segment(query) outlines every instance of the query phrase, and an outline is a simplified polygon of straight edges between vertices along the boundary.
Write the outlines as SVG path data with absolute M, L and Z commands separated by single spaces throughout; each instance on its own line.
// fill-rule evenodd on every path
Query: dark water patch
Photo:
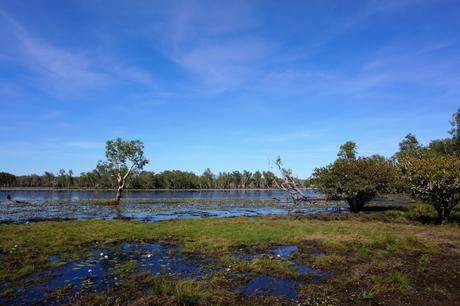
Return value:
M 253 278 L 247 284 L 240 288 L 240 292 L 245 295 L 268 294 L 285 297 L 289 299 L 294 299 L 297 297 L 298 291 L 297 287 L 303 283 L 297 280 L 286 278 L 275 277 L 271 276 L 261 275 Z
M 245 261 L 251 261 L 258 257 L 266 255 L 276 258 L 286 259 L 290 257 L 300 249 L 295 245 L 287 245 L 285 246 L 274 246 L 263 252 L 254 252 L 243 249 L 237 249 L 232 252 L 233 256 Z
M 201 279 L 205 278 L 208 274 L 220 271 L 216 268 L 211 268 L 215 260 L 202 254 L 194 253 L 181 253 L 180 245 L 151 243 L 123 243 L 121 244 L 92 250 L 88 257 L 70 261 L 59 267 L 46 272 L 39 272 L 29 277 L 23 286 L 17 286 L 7 304 L 18 305 L 41 303 L 49 305 L 64 304 L 79 295 L 104 291 L 115 285 L 127 275 L 134 273 L 148 273 L 152 275 Z M 59 256 L 53 256 L 48 259 L 54 261 L 61 260 Z
M 284 297 L 292 300 L 296 298 L 298 294 L 298 286 L 304 284 L 304 280 L 289 278 L 264 275 L 258 275 L 250 280 L 250 281 L 239 289 L 242 294 L 247 295 L 270 294 L 275 296 Z M 321 283 L 325 282 L 333 276 L 333 273 L 316 269 L 312 267 L 297 263 L 293 263 L 293 269 L 301 276 L 307 276 L 317 283 Z
M 65 304 L 88 294 L 99 292 L 105 292 L 123 284 L 123 281 L 134 275 L 145 273 L 152 276 L 161 276 L 192 279 L 206 281 L 211 274 L 223 272 L 228 274 L 230 269 L 217 265 L 218 261 L 211 257 L 198 253 L 185 253 L 181 251 L 182 246 L 178 244 L 165 242 L 161 243 L 126 242 L 100 247 L 96 246 L 82 257 L 64 262 L 65 257 L 58 254 L 48 257 L 48 262 L 54 267 L 44 271 L 40 271 L 27 278 L 19 284 L 15 283 L 4 287 L 15 288 L 8 294 L 0 297 L 2 304 L 19 305 L 26 305 L 38 303 L 49 305 Z M 243 294 L 270 294 L 290 299 L 294 299 L 297 295 L 297 286 L 311 279 L 316 282 L 326 282 L 333 274 L 295 262 L 293 256 L 298 250 L 296 245 L 270 247 L 264 255 L 270 254 L 272 260 L 289 260 L 298 275 L 291 278 L 287 278 L 270 275 L 259 275 L 254 277 L 245 285 L 238 289 Z M 230 272 L 239 275 L 243 275 L 239 272 Z
M 295 245 L 288 245 L 286 246 L 279 246 L 273 247 L 268 250 L 268 253 L 273 255 L 277 257 L 286 258 L 292 256 L 293 253 L 298 251 L 298 247 Z
M 52 255 L 48 257 L 48 262 L 52 263 L 56 263 L 60 261 L 61 260 L 61 256 L 58 254 L 54 255 Z
M 271 247 L 264 252 L 256 252 L 254 253 L 247 250 L 241 248 L 233 251 L 232 254 L 241 260 L 248 261 L 252 261 L 258 257 L 267 256 L 267 255 L 274 260 L 289 260 L 292 264 L 293 269 L 298 275 L 303 276 L 308 276 L 316 282 L 324 282 L 333 276 L 333 273 L 314 268 L 310 266 L 305 265 L 295 261 L 294 256 L 297 252 L 301 252 L 299 248 L 295 245 L 286 245 L 282 246 L 275 246 Z M 311 256 L 323 256 L 326 254 L 318 251 L 310 253 Z M 305 248 L 310 249 L 310 247 L 303 246 L 302 249 L 303 251 Z
M 333 273 L 328 271 L 324 271 L 319 269 L 313 268 L 313 267 L 298 263 L 293 263 L 293 267 L 296 272 L 300 275 L 306 276 L 310 276 L 315 282 L 319 282 L 320 283 L 325 282 L 330 279 L 333 275 Z

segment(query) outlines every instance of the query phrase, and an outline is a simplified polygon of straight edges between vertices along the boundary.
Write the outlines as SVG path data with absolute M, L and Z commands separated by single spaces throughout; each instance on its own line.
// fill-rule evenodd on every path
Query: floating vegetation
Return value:
M 65 264 L 50 271 L 41 271 L 28 277 L 25 281 L 25 285 L 17 287 L 15 291 L 9 294 L 11 298 L 8 303 L 20 305 L 41 302 L 48 304 L 53 303 L 61 304 L 67 302 L 70 298 L 83 293 L 104 291 L 110 287 L 116 285 L 126 276 L 135 273 L 148 273 L 152 275 L 200 279 L 217 270 L 207 267 L 215 260 L 210 257 L 196 253 L 183 253 L 179 251 L 181 245 L 156 243 L 130 243 L 126 242 L 121 244 L 92 250 L 87 257 L 69 261 Z M 59 256 L 52 256 L 51 261 L 59 261 Z
M 165 220 L 200 218 L 218 218 L 246 216 L 251 217 L 269 215 L 308 214 L 327 211 L 334 212 L 339 212 L 346 209 L 340 208 L 340 204 L 334 203 L 327 206 L 305 208 L 286 203 L 280 203 L 272 200 L 220 199 L 216 200 L 202 199 L 127 199 L 119 205 L 101 205 L 101 200 L 62 201 L 54 200 L 37 200 L 19 204 L 13 201 L 0 201 L 0 222 L 7 223 L 32 223 L 44 221 L 63 221 L 70 220 L 111 219 L 134 220 L 149 222 L 155 222 Z
M 61 262 L 64 257 L 60 255 L 53 255 L 48 257 L 48 262 L 57 264 L 46 270 L 37 272 L 22 280 L 21 286 L 14 286 L 15 289 L 2 294 L 2 303 L 17 305 L 40 303 L 49 304 L 65 304 L 83 295 L 105 291 L 118 286 L 126 279 L 134 275 L 145 273 L 154 277 L 167 277 L 175 279 L 190 279 L 206 281 L 209 275 L 220 273 L 240 274 L 247 282 L 240 285 L 236 284 L 235 290 L 245 295 L 269 294 L 291 299 L 297 296 L 297 287 L 306 281 L 299 276 L 312 276 L 315 280 L 325 281 L 330 275 L 299 263 L 286 261 L 299 249 L 294 245 L 280 246 L 269 248 L 262 256 L 270 256 L 271 260 L 285 262 L 298 274 L 299 278 L 278 277 L 271 275 L 256 273 L 252 270 L 244 271 L 233 271 L 228 267 L 220 266 L 217 260 L 212 257 L 199 253 L 181 252 L 182 245 L 167 242 L 157 243 L 131 242 L 124 242 L 120 244 L 109 245 L 90 250 L 85 256 L 65 262 Z

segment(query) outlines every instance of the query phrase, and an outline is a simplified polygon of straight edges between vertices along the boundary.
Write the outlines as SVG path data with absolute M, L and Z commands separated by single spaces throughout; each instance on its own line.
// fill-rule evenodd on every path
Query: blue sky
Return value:
M 460 106 L 460 2 L 456 0 L 332 1 L 14 1 L 0 0 L 0 170 L 17 174 L 55 172 L 60 168 L 72 169 L 77 173 L 93 169 L 97 161 L 104 158 L 104 142 L 115 137 L 143 140 L 150 163 L 146 170 L 182 169 L 200 173 L 209 166 L 213 171 L 270 169 L 269 161 L 280 155 L 299 177 L 308 177 L 313 169 L 335 160 L 339 145 L 348 140 L 357 141 L 361 155 L 380 154 L 390 156 L 397 150 L 399 141 L 411 131 L 423 142 L 447 136 L 451 116 Z

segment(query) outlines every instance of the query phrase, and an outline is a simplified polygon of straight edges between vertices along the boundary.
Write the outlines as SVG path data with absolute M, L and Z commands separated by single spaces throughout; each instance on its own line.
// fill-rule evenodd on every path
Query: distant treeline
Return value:
M 156 173 L 148 171 L 144 171 L 134 174 L 130 179 L 128 183 L 128 188 L 135 189 L 239 189 L 262 188 L 277 188 L 276 182 L 281 181 L 272 171 L 254 171 L 256 172 L 245 171 L 221 172 L 217 174 L 212 173 L 210 169 L 206 169 L 200 176 L 192 172 L 175 170 Z M 104 189 L 113 188 L 116 184 L 107 167 L 103 163 L 99 163 L 93 171 L 81 173 L 80 176 L 74 176 L 73 171 L 61 169 L 57 174 L 46 172 L 42 175 L 32 175 L 16 176 L 10 173 L 0 172 L 0 187 L 63 188 L 75 188 Z

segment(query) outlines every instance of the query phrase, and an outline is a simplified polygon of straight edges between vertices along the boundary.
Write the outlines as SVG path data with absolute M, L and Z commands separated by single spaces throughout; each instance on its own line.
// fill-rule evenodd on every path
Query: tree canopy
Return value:
M 107 161 L 106 165 L 111 173 L 111 176 L 115 178 L 118 184 L 118 187 L 116 199 L 120 200 L 128 178 L 131 173 L 139 171 L 149 162 L 144 155 L 144 144 L 139 140 L 125 141 L 118 137 L 117 139 L 106 141 L 106 154 Z
M 341 158 L 344 156 L 339 153 L 339 158 L 333 163 L 325 167 L 315 169 L 312 176 L 312 183 L 317 187 L 319 191 L 327 195 L 329 199 L 336 200 L 346 200 L 352 212 L 358 212 L 362 210 L 365 204 L 371 200 L 379 193 L 388 191 L 392 188 L 392 184 L 394 179 L 394 168 L 392 162 L 380 156 L 352 158 Z M 343 147 L 354 148 L 354 146 L 341 146 L 341 152 Z
M 340 146 L 340 148 L 338 154 L 337 153 L 338 158 L 343 159 L 356 159 L 357 155 L 357 147 L 356 143 L 351 141 L 347 141 L 347 142 Z
M 408 189 L 413 196 L 432 205 L 437 211 L 440 223 L 446 223 L 451 211 L 460 201 L 460 159 L 456 156 L 432 154 L 428 154 L 422 157 L 411 155 L 404 155 L 401 160 L 399 166 L 399 170 L 402 177 L 407 185 Z

